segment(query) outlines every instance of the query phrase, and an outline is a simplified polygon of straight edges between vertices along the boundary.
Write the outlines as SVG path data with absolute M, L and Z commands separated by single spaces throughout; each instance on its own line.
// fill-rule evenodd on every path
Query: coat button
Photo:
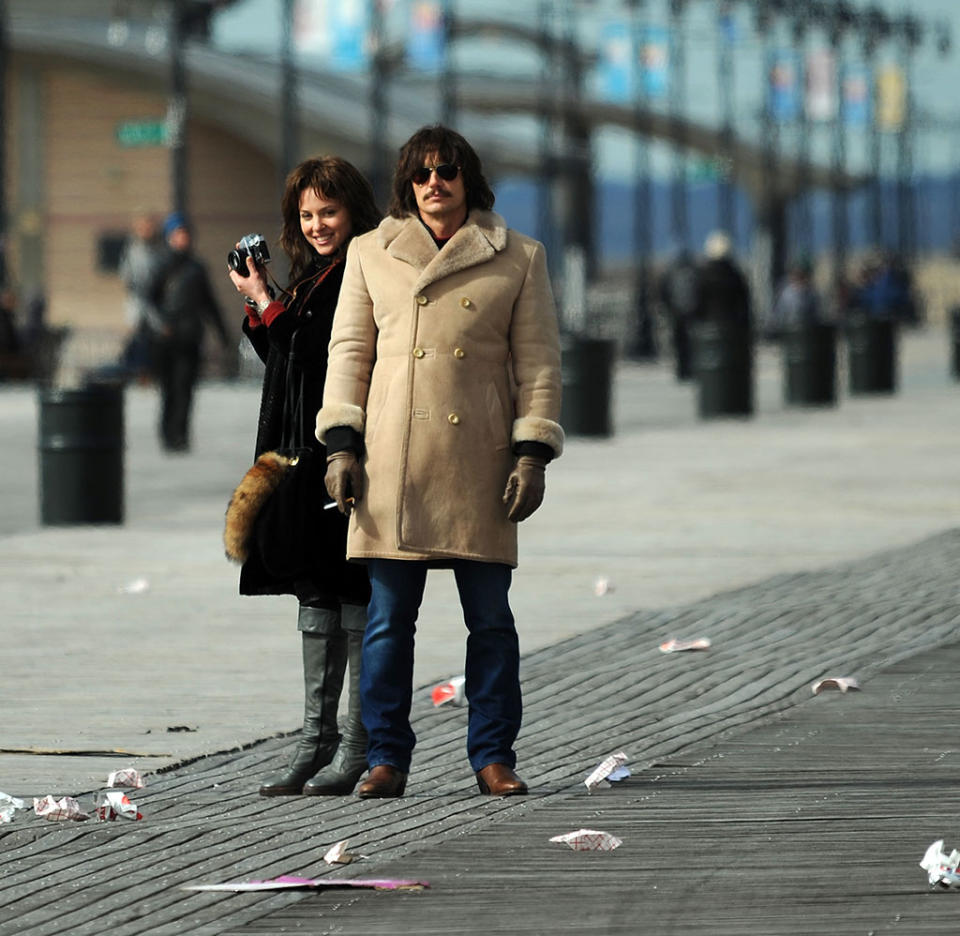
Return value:
M 470 308 L 472 304 L 470 299 L 467 297 L 461 297 L 460 303 L 463 308 Z
M 458 425 L 460 422 L 460 418 L 457 413 L 449 413 L 448 417 L 448 422 L 452 425 Z
M 458 347 L 453 350 L 454 357 L 458 359 L 462 359 L 466 356 L 466 352 L 462 348 Z
M 423 358 L 425 353 L 423 349 L 417 346 L 413 351 L 413 356 L 419 359 Z
M 427 296 L 423 294 L 419 294 L 416 298 L 416 302 L 421 306 L 427 304 L 428 300 Z

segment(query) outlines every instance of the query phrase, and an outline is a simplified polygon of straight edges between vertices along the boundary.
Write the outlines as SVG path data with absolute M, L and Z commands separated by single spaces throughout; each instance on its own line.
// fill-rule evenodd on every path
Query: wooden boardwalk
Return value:
M 960 757 L 956 747 L 955 676 L 960 658 L 959 530 L 824 572 L 784 576 L 678 609 L 634 616 L 529 656 L 523 661 L 526 713 L 518 754 L 533 794 L 526 799 L 494 800 L 477 796 L 464 754 L 465 710 L 432 708 L 424 693 L 418 694 L 414 724 L 420 739 L 406 798 L 395 801 L 262 799 L 255 792 L 259 777 L 287 757 L 291 740 L 275 740 L 155 775 L 135 797 L 146 818 L 141 822 L 50 824 L 27 815 L 0 829 L 0 934 L 18 936 L 303 933 L 665 933 L 759 934 L 952 932 L 960 915 L 960 895 L 930 893 L 917 862 L 933 839 L 960 845 L 955 803 Z M 189 894 L 179 886 L 284 874 L 424 877 L 434 885 L 422 893 Z M 630 755 L 634 777 L 613 789 L 587 795 L 581 778 L 607 754 L 623 748 Z M 581 826 L 604 829 L 624 839 L 624 846 L 610 854 L 578 854 L 546 840 Z M 346 837 L 369 860 L 331 872 L 320 859 L 329 844 Z M 864 692 L 811 697 L 810 685 L 816 678 L 858 676 Z M 657 645 L 667 637 L 711 637 L 709 652 L 663 655 Z

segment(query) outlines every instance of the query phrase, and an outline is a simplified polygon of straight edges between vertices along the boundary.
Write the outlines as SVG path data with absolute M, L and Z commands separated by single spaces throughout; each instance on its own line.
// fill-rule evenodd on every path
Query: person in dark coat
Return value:
M 696 321 L 740 324 L 748 329 L 752 327 L 752 316 L 750 290 L 745 276 L 732 257 L 732 245 L 729 237 L 723 231 L 715 231 L 708 236 L 704 246 L 704 261 L 701 267 L 698 288 L 698 296 Z
M 265 367 L 254 457 L 290 446 L 312 448 L 308 477 L 300 489 L 318 494 L 303 505 L 305 526 L 310 532 L 310 553 L 296 569 L 278 555 L 276 546 L 267 542 L 252 550 L 239 575 L 241 595 L 290 594 L 298 598 L 305 687 L 305 710 L 302 734 L 289 767 L 263 781 L 261 795 L 349 795 L 366 766 L 367 735 L 361 720 L 358 690 L 360 655 L 370 591 L 365 567 L 346 562 L 347 520 L 336 510 L 322 509 L 327 450 L 314 436 L 314 418 L 321 405 L 332 322 L 342 280 L 346 247 L 352 237 L 374 228 L 381 220 L 370 185 L 351 164 L 335 156 L 301 162 L 288 176 L 282 200 L 283 227 L 280 243 L 292 262 L 289 286 L 275 299 L 264 268 L 246 257 L 247 276 L 231 270 L 230 279 L 247 301 L 243 330 Z M 350 673 L 347 713 L 342 738 L 338 731 L 338 707 L 348 660 Z
M 684 247 L 675 256 L 664 271 L 660 281 L 660 298 L 669 316 L 675 360 L 675 373 L 678 380 L 686 380 L 692 376 L 691 348 L 690 330 L 697 312 L 699 271 L 695 259 L 690 250 Z
M 205 325 L 212 325 L 225 349 L 229 344 L 229 338 L 204 265 L 192 252 L 192 232 L 188 221 L 182 213 L 173 213 L 165 221 L 164 234 L 168 249 L 148 293 L 148 301 L 156 311 L 156 317 L 150 323 L 152 328 L 151 341 L 153 367 L 161 394 L 160 441 L 167 452 L 187 452 L 190 446 L 190 425 L 194 391 L 199 375 Z

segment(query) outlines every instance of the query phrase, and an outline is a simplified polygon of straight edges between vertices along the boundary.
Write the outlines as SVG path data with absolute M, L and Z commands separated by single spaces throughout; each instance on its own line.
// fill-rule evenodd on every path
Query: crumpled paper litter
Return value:
M 659 648 L 661 652 L 666 653 L 685 651 L 695 651 L 709 649 L 712 641 L 708 638 L 698 638 L 691 640 L 670 639 L 660 644 Z
M 957 867 L 960 863 L 960 851 L 955 849 L 948 855 L 943 852 L 943 839 L 936 841 L 930 845 L 918 865 L 928 872 L 928 880 L 931 887 L 937 887 L 943 889 L 960 889 L 960 872 Z
M 85 820 L 90 818 L 89 814 L 83 811 L 75 798 L 68 796 L 56 799 L 50 794 L 42 798 L 34 798 L 34 810 L 36 815 L 51 821 Z
M 622 840 L 611 834 L 604 831 L 587 829 L 580 829 L 572 832 L 551 837 L 549 841 L 565 844 L 575 851 L 611 851 L 622 845 Z
M 844 693 L 850 690 L 860 690 L 859 682 L 854 677 L 830 677 L 818 681 L 813 684 L 811 688 L 814 695 L 818 694 L 824 690 L 829 689 L 834 689 Z
M 631 775 L 630 770 L 626 766 L 627 756 L 623 751 L 612 754 L 604 759 L 584 781 L 589 792 L 598 787 L 609 787 L 611 782 L 615 782 Z

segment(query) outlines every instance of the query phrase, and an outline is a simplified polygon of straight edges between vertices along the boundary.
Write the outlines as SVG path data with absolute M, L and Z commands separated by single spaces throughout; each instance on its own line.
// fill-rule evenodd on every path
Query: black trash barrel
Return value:
M 847 326 L 847 336 L 850 394 L 893 393 L 896 388 L 896 345 L 897 329 L 895 320 L 891 318 L 874 318 L 861 316 L 851 319 Z
M 615 344 L 613 340 L 589 338 L 578 336 L 566 336 L 562 343 L 562 397 L 561 424 L 568 435 L 608 436 L 612 434 L 611 421 L 612 378 Z
M 749 327 L 743 324 L 730 322 L 702 322 L 693 327 L 693 368 L 698 387 L 698 415 L 704 419 L 726 416 L 748 416 L 753 414 L 753 338 Z
M 784 396 L 786 404 L 801 405 L 834 405 L 836 401 L 836 327 L 830 324 L 818 323 L 800 326 L 784 331 L 782 340 L 784 377 Z
M 120 385 L 104 384 L 75 389 L 42 388 L 39 393 L 39 431 L 40 507 L 41 523 L 46 525 L 122 523 L 124 518 L 124 422 L 123 389 Z
M 952 375 L 955 380 L 960 380 L 960 307 L 953 307 L 949 313 L 950 323 L 951 355 L 951 371 Z

